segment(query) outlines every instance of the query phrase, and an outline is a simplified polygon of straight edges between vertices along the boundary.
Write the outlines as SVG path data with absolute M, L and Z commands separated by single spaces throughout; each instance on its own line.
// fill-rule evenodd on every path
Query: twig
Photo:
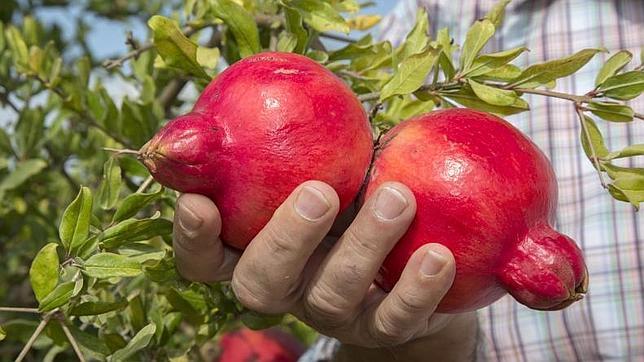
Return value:
M 42 332 L 46 326 L 49 320 L 46 316 L 40 323 L 35 330 L 26 344 L 21 351 L 19 355 L 14 362 L 19 362 L 23 361 L 27 354 L 30 350 L 38 337 Z
M 525 88 L 520 88 L 508 88 L 518 92 L 545 96 L 562 99 L 568 100 L 573 102 L 582 103 L 587 102 L 590 97 L 573 95 L 554 91 L 544 90 Z
M 354 39 L 349 37 L 328 33 L 320 33 L 319 35 L 320 37 L 334 40 L 347 43 L 355 43 L 358 41 Z
M 165 86 L 161 93 L 159 97 L 159 102 L 164 109 L 164 113 L 168 114 L 171 108 L 174 101 L 186 84 L 188 80 L 184 79 L 173 79 Z
M 13 307 L 0 307 L 0 312 L 18 312 L 29 313 L 33 313 L 37 314 L 40 313 L 37 308 L 33 308 Z
M 78 358 L 80 362 L 84 362 L 86 361 L 79 347 L 78 343 L 65 323 L 61 320 L 59 320 L 59 322 L 62 328 Z
M 146 179 L 139 187 L 136 191 L 136 193 L 141 193 L 145 191 L 150 185 L 154 180 L 155 179 L 151 176 L 148 176 Z
M 601 168 L 597 154 L 592 142 L 590 134 L 586 126 L 585 117 L 581 108 L 581 103 L 575 103 L 575 109 L 579 117 L 582 129 L 591 152 L 592 160 L 595 165 L 602 187 L 606 189 L 607 187 Z
M 107 147 L 103 147 L 102 149 L 109 152 L 113 152 L 117 154 L 116 155 L 126 154 L 130 154 L 139 155 L 139 151 L 134 150 L 130 149 L 119 149 Z
M 634 118 L 636 118 L 644 120 L 644 114 L 636 113 L 634 113 Z
M 3 103 L 11 107 L 15 112 L 19 114 L 20 113 L 20 109 L 9 99 L 9 97 L 8 93 L 2 92 L 0 92 L 0 99 L 2 102 Z
M 123 56 L 119 58 L 105 60 L 102 65 L 108 70 L 118 67 L 122 66 L 125 62 L 133 58 L 137 58 L 143 53 L 153 48 L 153 42 L 147 42 L 139 47 L 127 53 Z M 190 27 L 185 27 L 183 30 L 184 34 L 188 37 L 192 35 L 197 31 L 202 29 L 197 29 Z M 128 45 L 135 41 L 132 39 L 128 41 Z

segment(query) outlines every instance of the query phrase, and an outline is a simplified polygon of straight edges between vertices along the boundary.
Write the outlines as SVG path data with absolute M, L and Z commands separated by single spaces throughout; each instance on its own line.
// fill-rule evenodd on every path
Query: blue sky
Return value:
M 136 39 L 144 40 L 147 35 L 146 25 L 141 22 L 135 21 L 125 24 L 86 15 L 84 20 L 90 25 L 91 30 L 88 36 L 88 42 L 95 55 L 100 59 L 122 54 L 129 51 L 124 43 L 127 31 L 132 31 Z M 38 17 L 48 22 L 55 22 L 59 24 L 65 32 L 66 36 L 72 36 L 71 32 L 73 31 L 76 19 L 80 16 L 80 9 L 71 7 L 71 9 L 68 7 L 63 10 L 55 8 L 37 13 Z M 365 13 L 371 13 L 384 14 L 392 8 L 395 4 L 397 0 L 378 0 L 376 6 L 366 9 Z

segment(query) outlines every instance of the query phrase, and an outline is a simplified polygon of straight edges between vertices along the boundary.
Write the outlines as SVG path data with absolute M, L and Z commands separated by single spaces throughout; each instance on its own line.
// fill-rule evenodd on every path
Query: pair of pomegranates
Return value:
M 382 138 L 374 154 L 374 140 L 367 116 L 359 100 L 339 78 L 319 64 L 301 55 L 271 52 L 249 57 L 227 68 L 202 93 L 192 111 L 169 122 L 140 150 L 140 157 L 158 182 L 179 191 L 206 195 L 216 203 L 222 216 L 222 241 L 242 250 L 270 219 L 274 211 L 300 183 L 312 179 L 326 182 L 338 192 L 342 209 L 348 208 L 366 183 L 365 199 L 385 181 L 399 181 L 414 191 L 418 212 L 409 229 L 384 261 L 376 283 L 389 291 L 397 281 L 408 259 L 416 249 L 427 243 L 440 243 L 451 249 L 456 261 L 456 278 L 437 311 L 452 313 L 472 310 L 488 305 L 508 292 L 520 302 L 534 309 L 549 310 L 560 309 L 579 299 L 586 289 L 587 277 L 581 252 L 572 240 L 552 229 L 557 197 L 557 186 L 552 167 L 545 156 L 529 139 L 507 122 L 495 116 L 470 109 L 449 109 L 428 113 L 400 123 Z

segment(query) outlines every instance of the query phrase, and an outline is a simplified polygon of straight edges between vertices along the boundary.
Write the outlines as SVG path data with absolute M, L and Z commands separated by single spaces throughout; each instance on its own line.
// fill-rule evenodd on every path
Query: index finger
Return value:
M 175 253 L 177 270 L 184 278 L 193 281 L 206 282 L 230 280 L 235 265 L 239 259 L 239 253 L 225 247 L 219 238 L 221 227 L 221 220 L 219 212 L 214 203 L 207 197 L 195 194 L 184 194 L 178 198 L 174 219 L 173 234 L 173 248 Z

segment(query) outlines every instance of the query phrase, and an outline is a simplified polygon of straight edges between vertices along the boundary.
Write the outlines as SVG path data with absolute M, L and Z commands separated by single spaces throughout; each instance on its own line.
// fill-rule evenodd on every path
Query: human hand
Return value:
M 178 271 L 186 278 L 195 281 L 230 281 L 238 300 L 249 309 L 268 314 L 291 313 L 323 334 L 336 338 L 345 343 L 367 347 L 392 346 L 441 331 L 453 316 L 432 313 L 451 285 L 456 269 L 451 251 L 439 244 L 428 244 L 417 250 L 410 259 L 399 281 L 390 293 L 383 292 L 373 281 L 384 258 L 407 229 L 415 214 L 416 206 L 412 192 L 400 183 L 386 183 L 364 205 L 346 231 L 332 245 L 322 240 L 333 241 L 328 235 L 339 209 L 338 194 L 328 185 L 318 181 L 309 181 L 299 186 L 277 210 L 270 221 L 242 253 L 224 246 L 218 237 L 222 223 L 217 208 L 207 197 L 187 193 L 179 198 L 175 215 L 174 246 Z

